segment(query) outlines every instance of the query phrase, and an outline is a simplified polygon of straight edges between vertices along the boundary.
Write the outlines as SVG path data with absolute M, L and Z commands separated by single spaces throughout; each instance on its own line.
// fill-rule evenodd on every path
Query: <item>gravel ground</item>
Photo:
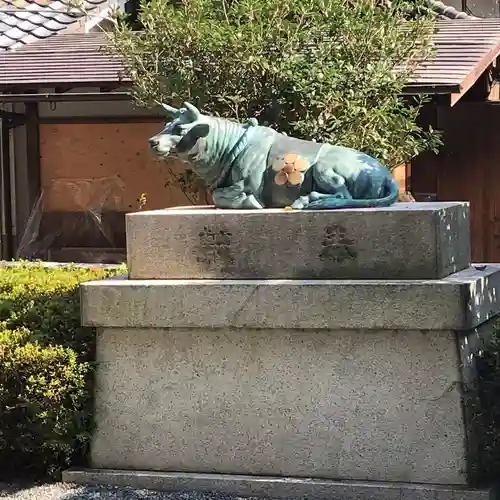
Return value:
M 96 487 L 80 486 L 63 483 L 59 483 L 36 486 L 27 486 L 11 485 L 0 483 L 0 499 L 5 500 L 244 500 L 236 497 L 215 494 L 187 492 L 183 493 L 174 493 L 158 492 L 147 490 L 137 490 L 126 488 L 107 487 L 103 486 Z

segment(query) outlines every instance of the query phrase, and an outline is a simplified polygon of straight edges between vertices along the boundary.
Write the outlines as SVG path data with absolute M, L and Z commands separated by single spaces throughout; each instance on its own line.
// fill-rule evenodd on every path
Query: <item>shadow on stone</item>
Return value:
M 469 332 L 458 333 L 458 338 L 462 368 L 464 411 L 466 420 L 469 461 L 468 472 L 471 484 L 475 485 L 488 486 L 499 483 L 500 473 L 500 327 L 498 319 L 494 318 Z

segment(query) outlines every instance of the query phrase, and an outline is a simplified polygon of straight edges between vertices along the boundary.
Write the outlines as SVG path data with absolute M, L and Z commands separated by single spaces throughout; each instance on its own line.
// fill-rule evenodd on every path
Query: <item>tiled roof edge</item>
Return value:
M 428 0 L 428 2 L 431 7 L 437 14 L 441 15 L 450 19 L 478 19 L 477 17 L 469 15 L 466 12 L 460 11 L 451 6 L 447 6 L 442 2 L 438 0 Z

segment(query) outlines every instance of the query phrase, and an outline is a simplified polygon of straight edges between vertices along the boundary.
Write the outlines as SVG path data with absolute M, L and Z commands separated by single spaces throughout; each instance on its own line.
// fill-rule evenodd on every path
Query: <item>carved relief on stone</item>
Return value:
M 224 229 L 211 226 L 204 226 L 203 230 L 199 232 L 199 246 L 197 258 L 197 262 L 202 263 L 212 268 L 217 268 L 223 270 L 228 268 L 236 263 L 232 255 L 231 245 L 232 239 L 232 233 Z
M 324 237 L 322 241 L 322 248 L 319 254 L 319 258 L 326 261 L 332 261 L 339 264 L 350 260 L 356 260 L 357 256 L 357 251 L 354 240 L 348 237 L 346 228 L 340 224 L 333 224 L 326 227 L 324 233 Z

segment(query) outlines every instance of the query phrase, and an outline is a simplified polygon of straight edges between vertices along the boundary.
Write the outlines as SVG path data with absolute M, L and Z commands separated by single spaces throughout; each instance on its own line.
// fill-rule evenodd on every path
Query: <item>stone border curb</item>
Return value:
M 77 484 L 92 485 L 107 485 L 174 492 L 185 491 L 207 492 L 234 495 L 244 497 L 256 497 L 289 500 L 296 499 L 327 500 L 495 500 L 493 489 L 470 489 L 457 486 L 433 485 L 422 485 L 406 483 L 390 483 L 339 481 L 305 478 L 291 478 L 214 474 L 181 473 L 93 469 L 71 469 L 63 472 L 63 481 Z

